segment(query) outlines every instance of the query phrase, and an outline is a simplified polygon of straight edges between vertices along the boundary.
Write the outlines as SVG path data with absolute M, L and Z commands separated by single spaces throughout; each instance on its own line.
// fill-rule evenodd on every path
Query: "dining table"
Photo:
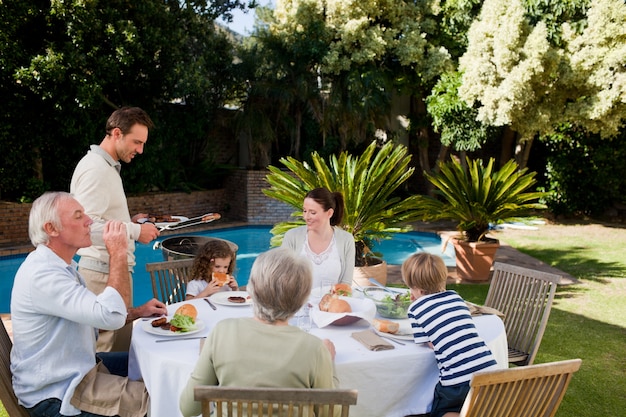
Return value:
M 329 339 L 334 343 L 336 351 L 335 367 L 341 388 L 358 390 L 358 403 L 351 408 L 350 415 L 354 417 L 402 417 L 429 412 L 439 373 L 433 350 L 424 344 L 415 344 L 412 340 L 396 339 L 389 341 L 394 349 L 372 350 L 352 337 L 352 333 L 372 329 L 370 321 L 361 319 L 346 325 L 328 325 L 320 328 L 313 323 L 308 332 L 322 339 Z M 216 298 L 212 297 L 214 309 L 203 299 L 194 299 L 168 306 L 168 316 L 172 315 L 183 303 L 191 303 L 197 308 L 199 329 L 194 334 L 170 335 L 151 328 L 150 320 L 137 320 L 134 325 L 129 358 L 129 379 L 143 380 L 150 395 L 149 417 L 172 417 L 181 416 L 179 405 L 180 394 L 186 384 L 198 358 L 202 342 L 217 322 L 226 318 L 253 317 L 253 307 L 250 299 L 240 305 L 222 302 L 226 297 Z M 485 314 L 473 317 L 478 333 L 485 341 L 496 358 L 499 368 L 508 368 L 508 354 L 506 334 L 502 320 L 496 315 Z

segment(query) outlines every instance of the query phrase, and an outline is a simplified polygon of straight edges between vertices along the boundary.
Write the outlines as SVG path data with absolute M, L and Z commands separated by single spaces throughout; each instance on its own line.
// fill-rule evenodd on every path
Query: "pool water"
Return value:
M 237 254 L 235 276 L 240 286 L 247 285 L 249 272 L 255 258 L 261 253 L 270 248 L 271 226 L 243 226 L 200 232 L 163 236 L 159 241 L 176 236 L 204 236 L 222 238 L 236 243 L 239 247 Z M 395 235 L 391 240 L 383 240 L 375 245 L 374 251 L 382 253 L 388 264 L 400 264 L 413 253 L 425 251 L 442 256 L 447 266 L 455 266 L 455 256 L 453 246 L 449 245 L 444 253 L 441 252 L 441 238 L 435 233 L 409 232 Z M 137 263 L 133 277 L 134 305 L 140 305 L 152 298 L 152 288 L 149 274 L 145 271 L 145 263 L 164 261 L 161 249 L 153 249 L 155 242 L 148 244 L 136 243 L 136 255 Z M 8 313 L 10 309 L 10 296 L 14 275 L 26 256 L 25 254 L 0 257 L 0 313 Z

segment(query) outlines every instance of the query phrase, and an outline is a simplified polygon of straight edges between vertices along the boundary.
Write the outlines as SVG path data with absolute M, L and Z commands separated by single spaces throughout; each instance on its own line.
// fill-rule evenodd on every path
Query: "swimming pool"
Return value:
M 261 253 L 270 248 L 271 226 L 243 226 L 200 232 L 165 236 L 157 240 L 160 241 L 175 236 L 205 236 L 221 238 L 234 242 L 239 246 L 235 275 L 240 286 L 246 285 L 250 269 L 255 258 Z M 441 253 L 441 239 L 437 234 L 420 232 L 410 232 L 396 235 L 391 239 L 382 241 L 375 246 L 374 251 L 382 253 L 388 264 L 400 264 L 413 253 L 424 251 L 442 256 L 447 266 L 455 266 L 455 257 L 452 245 L 448 245 L 445 253 Z M 153 249 L 155 242 L 148 244 L 137 243 L 136 248 L 137 263 L 133 277 L 134 304 L 139 305 L 152 298 L 152 289 L 149 275 L 145 269 L 145 263 L 164 261 L 161 249 Z M 14 276 L 26 255 L 14 255 L 0 258 L 0 313 L 8 313 L 10 309 L 10 295 Z

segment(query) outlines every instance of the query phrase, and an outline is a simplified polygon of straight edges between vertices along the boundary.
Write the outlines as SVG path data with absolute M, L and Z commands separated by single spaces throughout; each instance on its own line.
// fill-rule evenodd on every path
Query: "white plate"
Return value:
M 147 321 L 143 323 L 143 328 L 146 332 L 160 336 L 179 337 L 193 334 L 199 332 L 205 328 L 205 323 L 201 320 L 197 319 L 196 322 L 196 329 L 191 331 L 183 332 L 173 332 L 170 330 L 166 330 L 159 327 L 153 327 L 151 324 L 152 321 Z M 167 319 L 170 321 L 171 317 Z
M 243 291 L 221 291 L 209 296 L 210 300 L 216 304 L 228 306 L 248 306 L 252 304 L 252 300 L 247 292 Z M 227 299 L 230 297 L 242 297 L 246 298 L 246 302 L 242 303 L 238 303 L 232 302 Z
M 176 220 L 177 221 L 171 222 L 156 222 L 155 225 L 157 227 L 164 227 L 170 225 L 172 226 L 175 225 L 180 222 L 189 220 L 189 218 L 188 217 L 180 216 L 171 216 L 172 218 Z
M 407 319 L 398 320 L 390 319 L 385 319 L 396 322 L 400 325 L 398 332 L 394 334 L 384 332 L 380 332 L 374 329 L 377 334 L 384 336 L 393 338 L 399 340 L 406 340 L 413 341 L 413 334 L 411 328 L 410 321 Z

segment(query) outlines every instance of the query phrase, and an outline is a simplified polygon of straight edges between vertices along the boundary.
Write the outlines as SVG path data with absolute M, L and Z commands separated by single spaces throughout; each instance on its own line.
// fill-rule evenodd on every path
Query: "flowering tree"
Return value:
M 478 109 L 477 120 L 493 126 L 509 126 L 518 134 L 517 159 L 521 166 L 525 166 L 532 141 L 535 136 L 553 133 L 561 124 L 571 124 L 608 136 L 617 134 L 625 119 L 626 111 L 626 37 L 626 4 L 620 0 L 599 0 L 592 2 L 587 11 L 584 29 L 578 31 L 572 22 L 561 23 L 559 31 L 562 35 L 556 42 L 547 21 L 539 19 L 535 24 L 530 20 L 521 0 L 486 0 L 480 16 L 472 25 L 468 35 L 469 44 L 466 53 L 461 57 L 459 69 L 462 73 L 462 83 L 459 89 L 459 97 Z

